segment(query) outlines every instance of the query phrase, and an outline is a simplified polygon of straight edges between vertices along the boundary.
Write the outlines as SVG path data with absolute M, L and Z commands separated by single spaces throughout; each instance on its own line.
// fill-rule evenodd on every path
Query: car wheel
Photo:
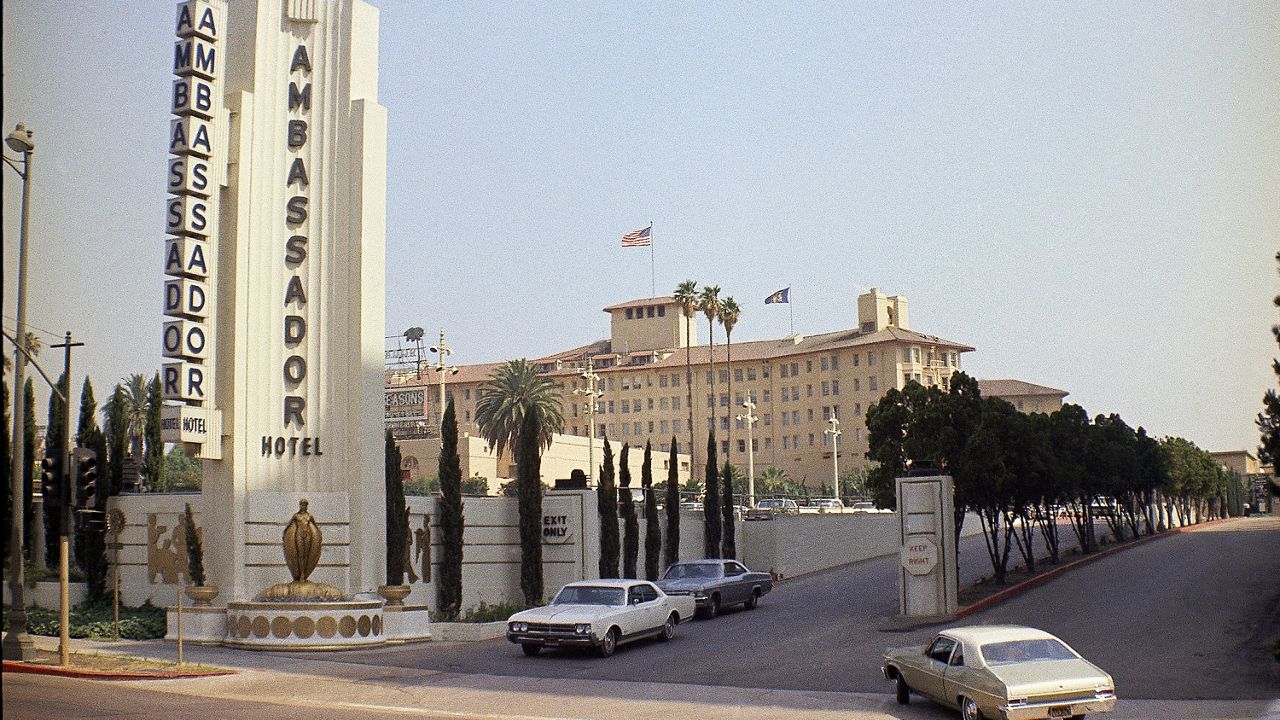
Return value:
M 614 652 L 616 648 L 618 639 L 618 630 L 612 627 L 605 635 L 598 648 L 598 654 L 604 658 L 610 657 Z
M 752 593 L 748 600 L 744 602 L 745 609 L 753 609 L 757 606 L 760 599 L 760 591 L 756 588 Z
M 667 641 L 675 637 L 677 620 L 674 613 L 669 615 L 658 636 L 659 641 Z
M 896 678 L 896 699 L 898 704 L 904 705 L 909 704 L 910 696 L 910 689 L 902 675 L 898 674 Z
M 538 655 L 541 649 L 541 646 L 533 643 L 523 643 L 521 647 L 524 654 L 531 657 Z
M 975 700 L 966 696 L 960 696 L 961 713 L 963 720 L 982 720 L 983 716 Z
M 706 612 L 707 619 L 715 618 L 719 613 L 720 600 L 718 595 L 713 595 L 710 599 Z

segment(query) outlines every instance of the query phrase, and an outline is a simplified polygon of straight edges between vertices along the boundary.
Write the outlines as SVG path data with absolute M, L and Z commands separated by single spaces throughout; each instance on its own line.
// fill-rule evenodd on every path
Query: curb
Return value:
M 1215 520 L 1169 529 L 1155 535 L 1146 536 L 1076 560 L 1048 571 L 982 599 L 972 604 L 959 609 L 953 617 L 959 619 L 988 608 L 1051 580 L 1075 568 L 1143 544 L 1170 536 L 1205 528 L 1230 521 L 1237 518 L 1220 518 Z
M 67 677 L 81 679 L 110 680 L 155 680 L 212 677 L 238 674 L 233 670 L 201 672 L 136 673 L 101 671 L 53 666 L 6 660 L 3 664 L 3 672 L 23 673 Z

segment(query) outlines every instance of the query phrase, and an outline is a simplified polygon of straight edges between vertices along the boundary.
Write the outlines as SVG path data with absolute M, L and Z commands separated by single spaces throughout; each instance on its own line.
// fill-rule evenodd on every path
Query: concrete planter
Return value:
M 432 623 L 431 628 L 432 638 L 437 641 L 462 642 L 470 642 L 488 640 L 504 637 L 507 625 L 505 621 L 485 623 Z

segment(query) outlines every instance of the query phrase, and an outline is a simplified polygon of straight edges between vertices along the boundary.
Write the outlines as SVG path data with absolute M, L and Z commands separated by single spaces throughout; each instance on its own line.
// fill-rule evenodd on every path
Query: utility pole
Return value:
M 831 436 L 832 442 L 833 472 L 833 484 L 834 496 L 838 501 L 840 497 L 838 462 L 838 439 L 842 432 L 838 429 L 839 421 L 833 414 L 829 421 L 831 428 L 824 431 L 824 434 Z
M 594 372 L 592 360 L 587 358 L 587 369 L 580 375 L 588 382 L 585 388 L 573 390 L 574 394 L 587 396 L 587 401 L 584 408 L 587 414 L 589 435 L 589 459 L 587 475 L 589 479 L 594 479 L 594 454 L 595 420 L 598 399 L 605 393 L 597 388 L 601 376 Z
M 64 411 L 62 434 L 57 452 L 62 459 L 62 480 L 60 489 L 63 500 L 59 533 L 60 637 L 59 649 L 60 663 L 64 668 L 70 665 L 69 626 L 69 534 L 72 523 L 72 507 L 70 487 L 72 475 L 70 444 L 71 420 L 70 402 L 71 374 L 71 349 L 85 344 L 72 342 L 71 331 L 66 331 L 64 343 L 49 346 L 53 348 L 64 347 L 64 385 L 63 389 Z
M 434 368 L 439 374 L 439 415 L 440 430 L 442 435 L 445 410 L 445 400 L 446 396 L 445 385 L 446 376 L 456 374 L 459 368 L 447 365 L 447 356 L 453 354 L 453 349 L 445 343 L 445 333 L 441 327 L 438 345 L 430 348 L 431 352 L 438 353 L 437 363 Z
M 753 426 L 759 419 L 753 412 L 756 405 L 748 393 L 748 399 L 741 404 L 746 409 L 746 413 L 737 415 L 736 420 L 745 422 L 748 435 L 747 443 L 748 463 L 748 508 L 753 508 L 755 504 L 754 485 L 754 459 Z

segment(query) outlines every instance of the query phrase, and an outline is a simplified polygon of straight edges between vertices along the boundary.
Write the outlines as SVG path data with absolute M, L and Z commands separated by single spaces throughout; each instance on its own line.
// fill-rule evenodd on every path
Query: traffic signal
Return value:
M 41 461 L 42 473 L 42 492 L 45 506 L 49 508 L 59 508 L 63 505 L 62 461 L 57 455 L 48 455 Z
M 96 451 L 83 448 L 76 448 L 74 452 L 76 457 L 76 485 L 77 491 L 76 504 L 77 508 L 85 508 L 92 509 L 96 504 L 96 484 L 98 476 Z

